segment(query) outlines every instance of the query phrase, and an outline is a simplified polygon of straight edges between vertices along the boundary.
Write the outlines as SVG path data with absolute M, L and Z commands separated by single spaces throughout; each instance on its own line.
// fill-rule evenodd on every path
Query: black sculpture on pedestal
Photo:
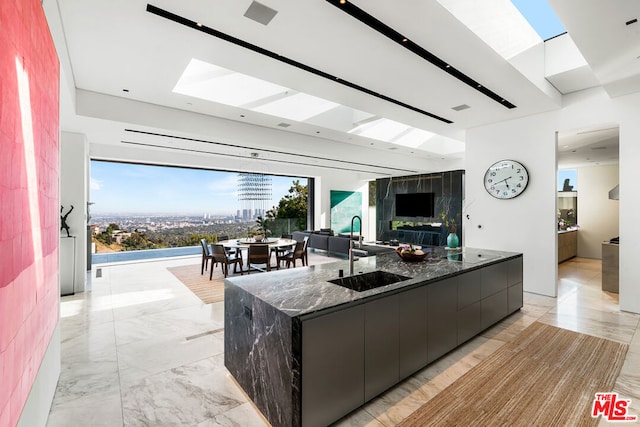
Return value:
M 573 186 L 570 185 L 570 180 L 571 179 L 567 178 L 564 180 L 563 189 L 562 191 L 571 191 L 573 190 Z
M 62 215 L 63 209 L 64 211 L 64 206 L 61 205 L 60 214 L 61 212 L 61 226 L 60 230 L 65 230 L 67 234 L 67 237 L 70 237 L 69 226 L 66 221 L 67 218 L 69 214 L 73 211 L 74 207 L 72 204 L 70 209 L 66 214 Z

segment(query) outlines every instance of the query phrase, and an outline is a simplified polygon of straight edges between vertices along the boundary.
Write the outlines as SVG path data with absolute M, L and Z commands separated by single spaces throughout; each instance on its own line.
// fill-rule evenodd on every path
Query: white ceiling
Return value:
M 325 1 L 261 0 L 278 14 L 265 26 L 243 16 L 252 0 L 192 0 L 188 1 L 152 0 L 152 5 L 382 95 L 453 121 L 449 125 L 423 114 L 332 81 L 148 12 L 147 2 L 138 0 L 44 0 L 45 9 L 60 56 L 63 73 L 70 90 L 67 94 L 63 83 L 62 129 L 85 133 L 93 144 L 120 144 L 132 135 L 124 130 L 130 128 L 180 136 L 197 137 L 241 145 L 251 151 L 284 149 L 278 139 L 311 138 L 319 143 L 300 146 L 300 154 L 338 156 L 342 160 L 400 166 L 407 157 L 447 161 L 463 158 L 463 152 L 443 149 L 450 138 L 464 143 L 465 129 L 560 108 L 562 94 L 541 78 L 532 82 L 518 65 L 503 58 L 436 1 L 355 0 L 350 2 L 518 107 L 510 110 L 465 84 Z M 316 123 L 288 122 L 292 126 L 280 128 L 281 118 L 245 109 L 219 104 L 172 92 L 186 67 L 194 58 L 368 113 L 441 135 L 420 149 L 402 147 L 337 130 Z M 553 0 L 549 1 L 599 80 L 613 97 L 640 89 L 638 24 L 623 24 L 640 15 L 640 2 L 633 0 Z M 185 118 L 216 117 L 220 126 L 185 131 L 185 119 L 178 125 L 141 118 L 159 106 L 182 111 Z M 265 141 L 252 140 L 247 136 L 231 136 L 220 129 L 242 128 L 247 122 L 265 131 Z M 543 51 L 534 49 L 524 54 L 543 59 Z M 574 91 L 582 88 L 564 74 Z M 458 112 L 451 108 L 463 104 L 471 107 Z M 73 96 L 86 101 L 73 106 Z M 145 138 L 153 146 L 153 137 Z

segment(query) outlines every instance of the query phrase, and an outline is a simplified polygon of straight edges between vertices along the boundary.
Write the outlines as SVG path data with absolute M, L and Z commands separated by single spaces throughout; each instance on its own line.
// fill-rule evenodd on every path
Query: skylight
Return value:
M 192 59 L 174 88 L 174 92 L 223 104 L 238 107 L 280 94 L 285 93 L 290 89 L 240 73 L 236 73 L 203 61 Z
M 399 122 L 380 117 L 330 101 L 211 64 L 192 58 L 174 88 L 173 92 L 217 103 L 249 110 L 298 122 L 318 125 L 335 130 L 411 148 L 416 148 L 441 154 L 464 151 L 464 144 L 453 140 L 445 144 L 426 144 L 435 134 Z
M 339 104 L 317 97 L 302 93 L 296 93 L 292 95 L 266 104 L 252 110 L 297 121 L 304 121 L 338 106 Z
M 448 10 L 461 22 L 504 58 L 508 60 L 542 42 L 540 37 L 518 10 L 509 0 L 438 0 L 438 2 Z
M 547 0 L 538 0 L 534 1 L 528 0 L 510 0 L 544 41 L 557 36 L 566 32 L 566 30 L 549 4 Z
M 566 32 L 563 26 L 546 0 L 438 0 L 438 2 L 504 58 L 508 60 L 512 58 L 545 40 Z

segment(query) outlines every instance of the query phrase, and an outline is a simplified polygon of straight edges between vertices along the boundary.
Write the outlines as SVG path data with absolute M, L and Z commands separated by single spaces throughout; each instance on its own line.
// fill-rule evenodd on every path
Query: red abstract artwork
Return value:
M 0 152 L 0 414 L 0 426 L 14 426 L 19 418 L 58 320 L 58 281 L 59 197 L 58 193 L 59 95 L 59 62 L 40 0 L 7 0 L 0 2 Z

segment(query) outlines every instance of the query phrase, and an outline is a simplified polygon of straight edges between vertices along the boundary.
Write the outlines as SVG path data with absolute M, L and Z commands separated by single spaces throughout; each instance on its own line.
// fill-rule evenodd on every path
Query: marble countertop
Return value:
M 282 312 L 292 317 L 308 315 L 347 304 L 360 303 L 369 298 L 415 285 L 448 277 L 522 255 L 518 253 L 481 249 L 465 248 L 461 251 L 452 252 L 449 260 L 443 248 L 434 248 L 433 258 L 420 262 L 406 262 L 400 259 L 395 252 L 360 258 L 354 262 L 354 274 L 364 273 L 380 270 L 405 276 L 411 279 L 365 291 L 358 292 L 327 281 L 338 278 L 338 273 L 341 268 L 347 277 L 349 268 L 348 260 L 338 259 L 334 262 L 305 267 L 279 270 L 273 270 L 269 273 L 230 277 L 225 281 L 241 288 Z

